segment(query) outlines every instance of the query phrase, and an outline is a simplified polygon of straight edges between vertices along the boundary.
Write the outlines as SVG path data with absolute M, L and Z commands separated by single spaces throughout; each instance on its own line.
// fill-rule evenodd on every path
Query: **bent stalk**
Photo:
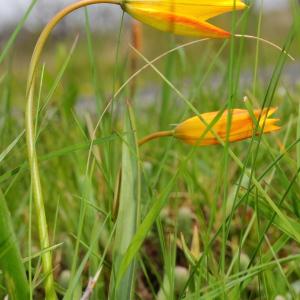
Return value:
M 169 130 L 171 131 L 160 131 L 150 134 L 143 138 L 138 142 L 138 146 L 141 146 L 150 141 L 156 139 L 164 137 L 168 137 L 173 136 L 173 130 Z
M 27 80 L 26 101 L 25 122 L 29 164 L 30 168 L 32 186 L 33 196 L 36 213 L 40 244 L 41 249 L 44 250 L 50 247 L 44 204 L 43 195 L 39 171 L 39 167 L 37 158 L 34 122 L 34 97 L 35 83 L 37 75 L 36 73 L 43 49 L 50 34 L 57 24 L 66 16 L 77 9 L 94 4 L 106 3 L 115 4 L 121 4 L 121 2 L 117 0 L 83 0 L 68 6 L 55 15 L 45 27 L 40 35 L 35 47 L 31 60 L 29 68 L 29 72 Z M 57 299 L 54 284 L 54 280 L 52 272 L 52 259 L 50 251 L 46 251 L 41 255 L 42 261 L 42 266 L 45 277 L 45 287 L 46 299 Z

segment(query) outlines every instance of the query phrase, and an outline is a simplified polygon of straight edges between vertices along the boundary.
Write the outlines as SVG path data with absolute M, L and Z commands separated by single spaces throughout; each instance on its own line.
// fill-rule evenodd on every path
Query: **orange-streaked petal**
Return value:
M 206 130 L 207 127 L 205 123 L 210 124 L 218 114 L 218 112 L 212 112 L 208 113 L 200 114 L 205 122 L 202 122 L 198 116 L 190 118 L 178 125 L 174 131 L 174 136 L 179 139 L 188 144 L 199 145 L 199 146 L 219 144 L 219 141 L 211 131 L 207 132 L 204 137 L 200 140 L 200 138 Z M 255 125 L 248 111 L 239 109 L 234 109 L 230 112 L 232 113 L 231 126 L 229 136 L 229 141 L 234 142 L 253 137 Z M 269 108 L 271 109 L 255 110 L 254 115 L 258 120 L 260 115 L 260 128 L 264 123 L 263 133 L 269 133 L 281 129 L 276 124 L 280 119 L 272 119 L 268 118 L 276 111 L 276 108 Z M 228 111 L 225 111 L 218 120 L 212 127 L 213 131 L 218 135 L 221 140 L 226 141 L 226 134 L 228 115 Z
M 147 0 L 126 0 L 125 3 L 126 10 L 129 9 L 133 9 L 154 10 L 162 12 L 166 12 L 176 14 L 197 18 L 201 18 L 201 20 L 206 20 L 221 14 L 235 10 L 241 10 L 246 7 L 245 3 L 239 0 L 233 1 L 235 0 L 216 0 L 214 1 L 208 0 Z
M 161 11 L 150 9 L 138 9 L 129 7 L 125 9 L 128 13 L 138 20 L 159 30 L 173 33 L 178 35 L 193 36 L 201 36 L 217 38 L 228 38 L 230 35 L 230 33 L 209 23 L 205 21 L 201 21 L 197 18 L 180 15 L 168 12 Z

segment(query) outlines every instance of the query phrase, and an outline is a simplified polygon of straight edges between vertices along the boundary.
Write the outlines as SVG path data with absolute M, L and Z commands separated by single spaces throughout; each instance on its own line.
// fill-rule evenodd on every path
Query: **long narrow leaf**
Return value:
M 7 207 L 5 199 L 1 190 L 0 193 L 0 268 L 3 271 L 10 299 L 29 299 L 29 288 L 28 283 L 26 277 L 25 269 L 22 261 L 19 249 L 17 239 L 14 232 L 11 220 L 11 216 Z
M 133 114 L 128 104 L 128 111 L 125 117 L 125 132 L 132 132 L 124 137 L 122 151 L 122 162 L 121 181 L 119 201 L 119 205 L 115 240 L 113 256 L 113 261 L 111 281 L 110 292 L 110 298 L 118 300 L 121 299 L 133 299 L 133 293 L 132 288 L 134 284 L 135 262 L 133 259 L 120 276 L 120 268 L 124 254 L 125 254 L 135 234 L 137 224 L 139 220 L 140 185 L 140 180 L 138 156 L 138 149 L 135 131 L 135 126 Z M 119 279 L 116 285 L 116 277 Z

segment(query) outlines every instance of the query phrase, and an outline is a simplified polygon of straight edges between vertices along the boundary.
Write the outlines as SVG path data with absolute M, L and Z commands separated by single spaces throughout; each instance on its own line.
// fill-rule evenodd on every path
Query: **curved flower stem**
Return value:
M 143 138 L 138 142 L 138 146 L 141 146 L 150 141 L 159 138 L 173 136 L 174 131 L 172 130 L 168 131 L 161 131 L 155 132 Z
M 270 41 L 260 37 L 244 34 L 234 34 L 234 37 L 239 38 L 243 38 L 250 39 L 262 42 L 272 47 L 273 47 L 278 50 L 283 52 L 286 55 L 293 61 L 295 61 L 295 58 L 282 48 L 274 43 Z
M 104 3 L 108 3 L 121 5 L 121 0 L 82 0 L 68 6 L 55 15 L 45 27 L 40 35 L 35 47 L 31 60 L 29 68 L 29 72 L 27 80 L 25 120 L 27 144 L 32 186 L 33 196 L 36 212 L 37 223 L 41 249 L 45 252 L 41 255 L 42 261 L 42 266 L 45 277 L 45 287 L 46 299 L 57 299 L 54 287 L 54 281 L 52 271 L 52 263 L 51 252 L 46 250 L 50 246 L 44 204 L 41 182 L 39 172 L 39 167 L 37 157 L 36 148 L 34 114 L 34 92 L 35 88 L 36 72 L 44 46 L 50 34 L 56 25 L 67 15 L 80 8 L 94 4 Z

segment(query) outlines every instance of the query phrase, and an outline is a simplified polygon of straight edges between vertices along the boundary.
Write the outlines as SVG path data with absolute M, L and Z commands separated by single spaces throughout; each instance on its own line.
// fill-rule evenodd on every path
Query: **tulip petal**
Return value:
M 174 136 L 179 139 L 188 144 L 201 146 L 219 144 L 219 140 L 215 137 L 214 133 L 210 131 L 205 133 L 205 136 L 200 140 L 199 140 L 206 130 L 207 126 L 205 125 L 212 122 L 219 112 L 212 112 L 208 113 L 200 114 L 205 123 L 197 116 L 188 119 L 177 126 L 174 131 Z M 231 112 L 232 115 L 230 132 L 228 136 L 229 142 L 234 142 L 250 138 L 255 134 L 254 130 L 256 126 L 247 110 L 233 109 Z M 278 108 L 269 108 L 262 110 L 255 110 L 254 114 L 257 120 L 260 118 L 260 127 L 263 128 L 263 133 L 268 133 L 279 130 L 280 126 L 275 125 L 280 119 L 271 119 L 269 118 Z M 217 134 L 220 139 L 224 141 L 226 140 L 227 133 L 228 111 L 225 111 L 218 120 L 212 127 L 213 131 Z M 259 135 L 259 132 L 255 133 Z
M 188 17 L 184 15 L 181 15 L 168 12 L 151 9 L 141 9 L 134 7 L 133 9 L 130 5 L 126 7 L 126 11 L 131 15 L 138 20 L 155 28 L 159 30 L 168 32 L 172 32 L 179 35 L 192 36 L 201 36 L 217 38 L 228 38 L 230 35 L 230 33 L 209 23 L 205 21 L 201 21 L 194 17 Z
M 235 10 L 240 10 L 246 7 L 245 3 L 239 0 L 214 0 L 216 1 L 208 0 L 168 0 L 128 0 L 124 3 L 126 7 L 130 7 L 135 9 L 152 10 L 168 13 L 177 14 L 197 18 L 201 18 L 201 20 L 206 20 L 221 14 Z

